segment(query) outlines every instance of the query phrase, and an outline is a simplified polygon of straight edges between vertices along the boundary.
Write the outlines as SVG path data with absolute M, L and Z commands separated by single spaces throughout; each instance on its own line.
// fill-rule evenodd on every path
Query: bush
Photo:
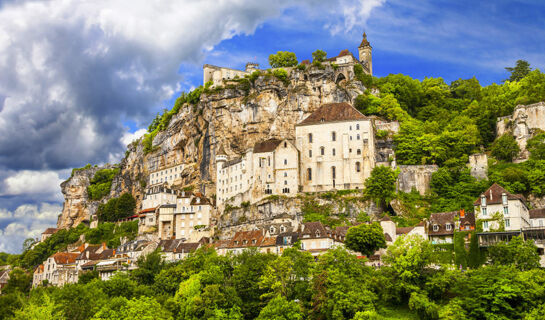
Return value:
M 100 204 L 97 210 L 97 215 L 99 220 L 104 222 L 108 221 L 113 222 L 132 216 L 136 207 L 136 201 L 133 196 L 129 193 L 125 193 L 118 198 L 111 198 L 108 202 L 104 204 Z
M 273 71 L 273 75 L 278 79 L 283 82 L 285 86 L 288 86 L 290 84 L 290 80 L 288 79 L 288 75 L 287 71 L 281 68 L 280 69 L 276 69 Z
M 496 139 L 492 145 L 491 150 L 492 155 L 499 160 L 507 161 L 511 162 L 513 158 L 517 156 L 520 151 L 518 144 L 515 139 L 511 134 L 505 134 L 500 137 Z
M 119 169 L 115 168 L 111 169 L 104 169 L 97 171 L 91 180 L 90 184 L 87 188 L 88 198 L 91 200 L 100 200 L 105 196 L 109 194 L 111 188 L 111 184 L 115 176 L 119 173 Z
M 542 132 L 529 139 L 527 143 L 527 148 L 530 153 L 530 158 L 536 160 L 545 160 L 545 132 Z
M 283 51 L 279 51 L 275 54 L 271 54 L 269 57 L 269 65 L 273 68 L 289 67 L 293 67 L 297 65 L 298 63 L 295 53 L 291 52 Z

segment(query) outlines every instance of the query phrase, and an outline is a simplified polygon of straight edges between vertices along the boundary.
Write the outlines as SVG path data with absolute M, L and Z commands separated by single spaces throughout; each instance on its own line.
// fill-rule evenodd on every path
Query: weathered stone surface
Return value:
M 487 154 L 483 153 L 477 153 L 479 154 L 474 154 L 469 156 L 469 163 L 468 165 L 470 169 L 470 174 L 477 179 L 487 179 L 488 171 L 488 158 Z
M 398 190 L 405 192 L 410 192 L 414 188 L 422 195 L 426 194 L 430 189 L 430 185 L 432 174 L 438 170 L 438 165 L 399 165 L 400 173 L 398 177 L 397 184 Z

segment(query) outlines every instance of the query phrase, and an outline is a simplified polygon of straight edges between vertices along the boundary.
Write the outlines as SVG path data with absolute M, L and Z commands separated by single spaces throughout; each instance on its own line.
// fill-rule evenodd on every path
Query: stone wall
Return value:
M 430 185 L 432 174 L 438 170 L 438 165 L 399 165 L 400 173 L 398 177 L 397 184 L 397 190 L 405 192 L 410 192 L 414 188 L 422 195 L 426 194 L 430 189 Z
M 468 165 L 470 169 L 471 175 L 477 179 L 487 179 L 488 169 L 488 159 L 487 154 L 483 153 L 478 153 L 480 154 L 474 154 L 469 156 L 469 161 Z

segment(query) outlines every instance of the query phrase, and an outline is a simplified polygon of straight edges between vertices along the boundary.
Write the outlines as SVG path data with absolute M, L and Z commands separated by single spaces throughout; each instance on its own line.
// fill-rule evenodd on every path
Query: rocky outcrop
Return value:
M 543 102 L 527 105 L 518 105 L 511 116 L 509 116 L 498 118 L 496 131 L 498 137 L 506 133 L 511 133 L 516 139 L 521 151 L 517 160 L 519 161 L 528 159 L 529 155 L 528 151 L 526 149 L 527 142 L 537 130 L 545 130 L 545 103 Z
M 214 89 L 202 94 L 199 103 L 195 105 L 185 103 L 177 114 L 173 116 L 166 130 L 158 133 L 153 140 L 153 151 L 146 154 L 141 140 L 130 144 L 125 157 L 120 164 L 120 173 L 113 181 L 110 195 L 103 201 L 129 191 L 137 200 L 137 206 L 141 202 L 149 173 L 164 167 L 176 164 L 184 164 L 184 170 L 174 186 L 182 187 L 191 186 L 213 199 L 215 192 L 215 157 L 221 145 L 229 156 L 238 156 L 258 142 L 271 138 L 295 139 L 295 125 L 324 103 L 349 101 L 353 102 L 358 95 L 365 91 L 365 87 L 358 81 L 343 80 L 336 83 L 337 77 L 341 73 L 353 76 L 352 67 L 339 67 L 335 70 L 327 64 L 324 69 L 311 68 L 304 71 L 295 69 L 290 70 L 288 84 L 270 75 L 264 75 L 257 78 L 248 88 L 234 83 L 227 85 L 222 89 Z M 93 174 L 92 170 L 78 173 L 62 184 L 65 197 L 65 208 L 59 219 L 59 227 L 71 227 L 87 219 L 96 212 L 99 203 L 88 201 L 86 189 Z M 250 218 L 260 218 L 258 213 Z
M 432 174 L 438 170 L 438 165 L 399 165 L 400 173 L 397 182 L 397 187 L 399 191 L 407 192 L 411 192 L 413 188 L 417 191 L 422 195 L 428 193 L 430 189 L 430 185 Z

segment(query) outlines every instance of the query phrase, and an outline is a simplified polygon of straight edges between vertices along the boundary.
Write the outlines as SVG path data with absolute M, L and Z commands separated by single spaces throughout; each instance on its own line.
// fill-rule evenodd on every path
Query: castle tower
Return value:
M 363 39 L 359 47 L 358 46 L 359 58 L 360 62 L 362 62 L 364 66 L 364 70 L 367 71 L 368 74 L 372 75 L 372 48 L 367 38 L 365 31 L 363 34 Z

